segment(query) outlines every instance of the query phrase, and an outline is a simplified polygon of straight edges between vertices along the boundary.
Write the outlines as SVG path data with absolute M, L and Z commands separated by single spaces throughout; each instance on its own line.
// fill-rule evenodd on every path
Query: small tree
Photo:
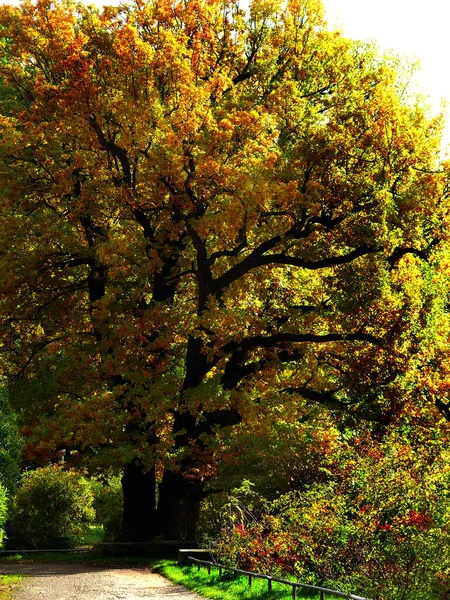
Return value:
M 58 466 L 48 466 L 26 474 L 12 506 L 8 534 L 10 545 L 18 545 L 26 547 L 50 547 L 63 544 L 67 545 L 71 539 L 81 535 L 89 524 L 93 522 L 95 515 L 93 507 L 93 494 L 89 481 L 79 472 L 66 470 Z

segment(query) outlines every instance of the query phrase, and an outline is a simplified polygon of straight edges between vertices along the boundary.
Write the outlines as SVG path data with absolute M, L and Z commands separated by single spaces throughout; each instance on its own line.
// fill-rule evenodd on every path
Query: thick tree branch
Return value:
M 127 150 L 121 147 L 114 142 L 107 139 L 103 131 L 97 121 L 95 115 L 91 115 L 88 122 L 95 132 L 101 147 L 108 151 L 120 162 L 122 169 L 124 182 L 131 188 L 132 186 L 132 175 L 130 162 L 128 157 Z
M 205 242 L 203 241 L 189 221 L 186 221 L 186 227 L 190 235 L 197 254 L 197 271 L 196 271 L 198 287 L 198 310 L 199 314 L 203 311 L 211 291 L 213 280 L 209 262 L 207 259 L 207 252 Z
M 297 394 L 308 400 L 310 400 L 317 403 L 337 406 L 344 409 L 345 404 L 336 398 L 335 393 L 340 390 L 321 391 L 317 391 L 310 388 L 306 386 L 301 386 L 297 387 L 286 388 L 279 391 L 291 394 Z
M 413 247 L 400 248 L 400 247 L 395 248 L 394 252 L 387 259 L 389 264 L 393 268 L 396 263 L 407 254 L 411 254 L 416 256 L 420 258 L 426 262 L 428 262 L 430 252 L 441 240 L 438 238 L 434 238 L 430 243 L 425 250 L 420 250 Z
M 446 420 L 450 422 L 450 404 L 447 404 L 438 398 L 434 398 L 436 399 L 434 401 L 436 406 L 441 414 Z
M 239 263 L 232 267 L 226 272 L 214 281 L 213 290 L 216 295 L 220 296 L 223 290 L 237 280 L 254 268 L 259 266 L 259 262 L 264 253 L 275 247 L 282 239 L 280 235 L 276 236 L 263 242 Z
M 113 141 L 107 139 L 102 129 L 96 119 L 95 115 L 91 115 L 89 119 L 89 123 L 95 132 L 101 147 L 111 153 L 121 166 L 123 174 L 123 181 L 130 190 L 135 188 L 137 165 L 136 160 L 132 170 L 127 151 Z M 132 213 L 138 223 L 142 228 L 145 239 L 153 239 L 153 231 L 146 213 L 137 204 L 137 202 L 132 202 Z M 118 186 L 122 185 L 120 180 L 117 183 Z
M 132 212 L 136 220 L 141 227 L 144 235 L 144 238 L 148 240 L 153 240 L 154 236 L 152 227 L 148 218 L 144 211 L 140 208 L 134 208 Z
M 252 75 L 256 73 L 256 71 L 254 70 L 244 70 L 244 71 L 240 73 L 232 79 L 232 80 L 233 85 L 236 85 L 250 78 Z
M 265 255 L 280 243 L 283 238 L 303 239 L 308 237 L 313 230 L 311 224 L 321 224 L 328 229 L 332 229 L 342 221 L 343 217 L 333 219 L 328 216 L 315 217 L 308 220 L 304 212 L 300 219 L 283 235 L 278 235 L 263 242 L 241 261 L 215 280 L 213 289 L 215 294 L 219 297 L 224 289 L 253 269 L 268 264 L 288 264 L 300 266 L 306 268 L 317 269 L 340 264 L 344 264 L 366 254 L 376 252 L 380 250 L 371 246 L 364 246 L 356 249 L 343 257 L 333 257 L 316 262 L 316 267 L 313 262 L 294 257 L 289 257 L 282 253 L 271 255 Z
M 247 377 L 265 369 L 270 361 L 264 359 L 247 363 L 250 354 L 249 349 L 237 348 L 227 363 L 221 380 L 224 388 L 228 390 L 235 389 L 242 380 Z M 296 350 L 291 352 L 283 350 L 277 353 L 277 359 L 282 363 L 287 363 L 299 361 L 303 358 L 304 353 Z
M 234 352 L 240 348 L 243 350 L 248 350 L 252 348 L 277 348 L 280 344 L 287 343 L 315 343 L 319 344 L 333 342 L 364 342 L 373 344 L 382 347 L 383 341 L 370 334 L 359 332 L 354 333 L 333 333 L 321 335 L 311 334 L 282 333 L 266 336 L 255 336 L 251 338 L 245 338 L 240 341 L 232 341 L 222 347 L 222 352 L 227 353 Z
M 349 263 L 362 256 L 375 253 L 380 252 L 381 248 L 370 246 L 364 246 L 357 248 L 346 254 L 339 256 L 334 256 L 315 261 L 309 261 L 299 257 L 289 256 L 283 253 L 266 255 L 260 258 L 258 266 L 272 264 L 280 264 L 296 266 L 306 269 L 315 270 Z

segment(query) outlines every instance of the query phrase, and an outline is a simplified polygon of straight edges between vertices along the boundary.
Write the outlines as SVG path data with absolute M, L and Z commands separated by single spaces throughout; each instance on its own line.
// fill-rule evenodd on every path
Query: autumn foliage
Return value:
M 447 417 L 448 371 L 448 175 L 439 158 L 440 119 L 430 120 L 419 101 L 405 93 L 406 75 L 396 61 L 327 29 L 320 0 L 253 1 L 248 15 L 231 0 L 151 1 L 101 9 L 59 2 L 25 0 L 19 7 L 0 6 L 2 88 L 0 130 L 0 334 L 4 369 L 27 428 L 29 460 L 47 460 L 66 447 L 73 459 L 90 459 L 92 468 L 124 468 L 125 536 L 132 540 L 157 534 L 172 538 L 193 536 L 206 481 L 217 476 L 217 466 L 233 433 L 267 428 L 282 415 L 285 422 L 308 421 L 312 406 L 328 406 L 347 415 L 388 426 L 407 414 L 418 422 L 437 406 Z M 159 483 L 159 506 L 155 502 L 155 482 Z
M 323 474 L 314 482 L 305 484 L 262 503 L 261 484 L 253 487 L 250 494 L 248 489 L 235 490 L 223 507 L 220 536 L 211 544 L 219 561 L 240 568 L 274 575 L 296 577 L 301 581 L 356 593 L 378 600 L 430 598 L 443 599 L 448 593 L 450 578 L 450 558 L 448 547 L 450 531 L 448 449 L 441 435 L 446 439 L 446 426 L 442 423 L 435 426 L 434 435 L 427 438 L 427 443 L 419 440 L 422 428 L 410 436 L 396 427 L 387 430 L 381 440 L 367 428 L 344 430 L 336 434 L 333 454 L 317 457 L 318 468 Z

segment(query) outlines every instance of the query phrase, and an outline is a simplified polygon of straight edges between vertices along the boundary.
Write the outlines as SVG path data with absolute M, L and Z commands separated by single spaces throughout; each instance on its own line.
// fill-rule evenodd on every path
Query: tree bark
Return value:
M 156 480 L 154 468 L 149 471 L 144 472 L 141 462 L 135 461 L 124 466 L 124 473 L 121 481 L 122 485 L 124 505 L 123 520 L 123 526 L 121 536 L 121 541 L 134 542 L 142 542 L 151 540 L 156 534 Z
M 199 517 L 200 504 L 203 497 L 204 487 L 203 482 L 184 478 L 182 471 L 174 472 L 165 470 L 162 481 L 159 486 L 159 493 L 157 513 L 158 534 L 168 540 L 194 540 L 196 535 L 196 529 Z

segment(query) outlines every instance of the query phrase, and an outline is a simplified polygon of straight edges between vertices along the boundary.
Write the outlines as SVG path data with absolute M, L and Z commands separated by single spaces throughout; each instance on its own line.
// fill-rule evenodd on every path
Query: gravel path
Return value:
M 147 568 L 127 568 L 97 567 L 90 565 L 81 565 L 40 563 L 42 564 L 0 564 L 0 573 L 20 574 L 28 576 L 23 583 L 16 588 L 13 594 L 13 600 L 177 600 L 202 600 L 201 597 L 171 582 Z

